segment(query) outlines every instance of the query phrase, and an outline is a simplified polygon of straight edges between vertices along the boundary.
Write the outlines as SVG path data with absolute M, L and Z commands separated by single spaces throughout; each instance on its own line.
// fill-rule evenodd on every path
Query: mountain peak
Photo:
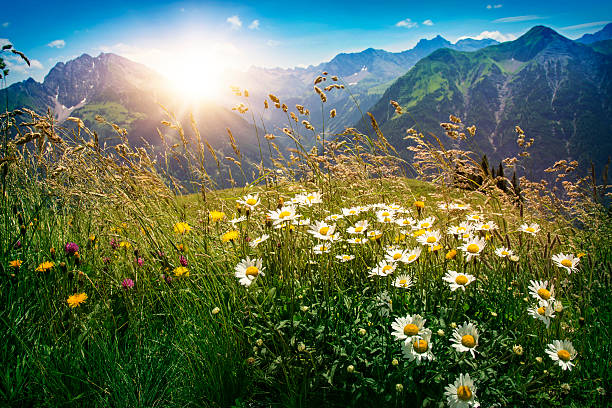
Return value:
M 595 42 L 607 40 L 612 39 L 612 23 L 608 23 L 604 28 L 599 31 L 592 34 L 585 34 L 575 41 L 586 44 L 590 44 Z
M 496 50 L 501 51 L 504 57 L 511 58 L 521 61 L 527 61 L 533 59 L 541 52 L 550 47 L 555 48 L 557 55 L 561 49 L 569 50 L 575 45 L 573 41 L 559 34 L 551 28 L 544 26 L 535 26 L 526 33 L 514 41 L 506 42 L 496 46 Z

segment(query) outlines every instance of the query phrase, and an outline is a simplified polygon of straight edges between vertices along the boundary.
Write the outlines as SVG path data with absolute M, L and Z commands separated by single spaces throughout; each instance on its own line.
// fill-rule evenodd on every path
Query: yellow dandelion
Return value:
M 422 209 L 426 206 L 425 205 L 424 201 L 415 201 L 413 205 L 414 205 L 414 207 Z
M 9 262 L 9 266 L 16 269 L 20 268 L 23 262 L 20 260 L 14 260 Z
M 42 263 L 36 268 L 37 273 L 38 272 L 46 272 L 51 269 L 55 266 L 54 262 L 46 261 Z
M 126 241 L 121 241 L 119 245 L 121 248 L 125 248 L 127 249 L 131 248 L 132 244 Z
M 209 214 L 209 218 L 211 222 L 216 222 L 220 221 L 225 218 L 225 214 L 224 212 L 216 211 L 210 211 Z
M 80 305 L 86 301 L 88 297 L 86 293 L 77 293 L 79 294 L 75 294 L 68 297 L 67 302 L 71 308 L 74 308 Z
M 452 250 L 448 251 L 445 257 L 447 260 L 451 260 L 455 258 L 457 254 L 457 251 L 454 249 L 450 249 Z
M 232 230 L 222 235 L 222 242 L 226 243 L 231 241 L 232 242 L 236 241 L 239 237 L 239 232 L 235 230 Z
M 179 234 L 183 234 L 187 233 L 191 231 L 191 227 L 185 222 L 179 222 L 174 225 L 174 232 Z
M 174 275 L 178 277 L 183 276 L 189 276 L 189 272 L 188 268 L 181 266 L 178 267 L 174 269 Z

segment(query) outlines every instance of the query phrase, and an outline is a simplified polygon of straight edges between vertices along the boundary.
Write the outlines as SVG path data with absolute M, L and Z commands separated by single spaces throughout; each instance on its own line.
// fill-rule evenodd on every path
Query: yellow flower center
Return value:
M 490 227 L 490 225 L 488 224 L 483 224 L 482 227 L 484 229 L 489 229 Z
M 480 220 L 480 216 L 476 215 L 474 215 L 473 214 L 472 219 L 476 220 Z
M 421 227 L 424 228 L 428 228 L 430 225 L 430 223 L 426 222 L 425 222 L 421 224 Z
M 250 198 L 246 200 L 246 204 L 251 205 L 251 206 L 256 204 L 257 202 L 257 200 L 253 198 Z
M 419 330 L 418 326 L 415 326 L 417 325 L 411 323 L 411 324 L 406 325 L 403 330 L 404 334 L 407 336 L 413 336 L 418 334 Z
M 408 258 L 409 261 L 413 261 L 416 257 L 416 256 L 415 254 L 411 254 Z
M 501 250 L 501 255 L 505 256 L 509 255 L 508 251 L 504 251 L 506 250 L 502 251 Z
M 329 227 L 323 227 L 319 229 L 319 233 L 322 235 L 326 235 L 329 231 Z
M 363 227 L 361 226 L 357 226 L 359 227 L 355 227 L 355 232 L 359 232 L 358 233 L 363 231 Z
M 414 341 L 413 346 L 414 350 L 419 353 L 423 353 L 427 351 L 428 347 L 428 344 L 426 340 L 421 339 Z
M 349 260 L 352 258 L 348 255 L 343 255 L 343 259 L 345 260 Z
M 461 344 L 466 347 L 471 348 L 473 348 L 475 345 L 475 340 L 473 336 L 471 335 L 463 335 L 461 339 Z
M 479 246 L 476 244 L 471 244 L 467 246 L 467 251 L 471 253 L 478 253 L 480 250 Z
M 316 197 L 312 195 L 311 195 L 307 197 L 309 201 L 311 201 L 315 199 Z
M 564 266 L 570 268 L 573 266 L 572 261 L 568 259 L 564 259 L 559 263 Z
M 543 306 L 542 306 L 537 309 L 537 313 L 542 316 L 544 316 L 546 311 L 546 308 Z
M 253 266 L 250 266 L 246 268 L 245 274 L 246 276 L 250 276 L 257 277 L 259 273 L 259 269 L 257 267 Z
M 463 401 L 469 401 L 472 397 L 472 393 L 469 387 L 465 385 L 463 385 L 457 388 L 457 398 Z
M 403 220 L 403 225 L 408 225 L 411 223 L 407 220 Z
M 544 288 L 539 288 L 541 289 L 538 289 L 537 293 L 542 299 L 546 300 L 550 299 L 551 295 L 550 291 Z
M 288 211 L 283 211 L 279 214 L 279 218 L 284 218 L 290 215 L 291 213 Z
M 436 241 L 436 237 L 434 236 L 429 236 L 426 241 L 428 243 L 435 243 Z
M 399 281 L 399 285 L 402 286 L 406 286 L 407 282 L 407 280 L 406 279 L 402 279 Z
M 400 253 L 395 253 L 393 256 L 393 260 L 399 260 L 397 259 L 401 258 L 402 254 Z
M 325 246 L 321 246 L 320 249 L 321 252 L 324 252 L 328 250 L 329 249 Z
M 464 227 L 459 227 L 457 230 L 457 232 L 465 232 L 466 230 L 466 228 Z
M 386 272 L 392 269 L 393 267 L 390 265 L 385 265 L 382 269 L 383 272 Z
M 468 278 L 464 275 L 458 275 L 455 279 L 455 283 L 461 285 L 466 285 L 468 282 Z
M 385 211 L 385 212 L 382 213 L 382 216 L 385 217 L 389 217 L 390 215 L 390 213 Z
M 414 204 L 415 207 L 420 208 L 424 208 L 425 204 L 423 201 L 416 201 Z
M 569 361 L 571 357 L 569 352 L 567 350 L 563 349 L 557 352 L 557 356 L 562 360 L 565 361 Z
M 532 232 L 531 233 L 535 232 L 535 229 L 533 227 L 530 227 L 526 228 L 527 233 L 528 232 Z

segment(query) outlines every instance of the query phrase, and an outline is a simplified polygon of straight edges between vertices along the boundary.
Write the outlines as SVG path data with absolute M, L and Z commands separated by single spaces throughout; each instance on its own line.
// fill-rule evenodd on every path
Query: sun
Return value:
M 170 82 L 173 91 L 181 97 L 192 101 L 211 100 L 215 99 L 228 89 L 225 85 L 227 72 L 231 63 L 226 52 L 218 46 L 194 45 L 184 46 L 172 52 L 168 59 L 158 68 Z

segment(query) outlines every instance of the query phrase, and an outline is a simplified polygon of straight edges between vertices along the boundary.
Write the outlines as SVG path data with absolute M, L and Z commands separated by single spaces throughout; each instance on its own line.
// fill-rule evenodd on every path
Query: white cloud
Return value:
M 269 39 L 266 43 L 268 46 L 273 47 L 279 46 L 281 43 L 280 41 Z
M 230 17 L 229 16 L 226 20 L 231 26 L 231 28 L 236 30 L 241 28 L 242 26 L 242 22 L 239 17 L 240 16 L 235 15 Z
M 55 40 L 47 44 L 48 47 L 55 48 L 61 48 L 65 47 L 66 44 L 64 40 L 60 39 L 59 40 Z
M 597 22 L 586 23 L 582 24 L 563 27 L 560 29 L 569 30 L 580 29 L 606 25 L 607 24 L 611 22 L 609 21 L 601 21 Z
M 434 24 L 432 20 L 430 19 L 424 20 L 422 24 L 428 26 L 433 26 Z
M 254 19 L 248 27 L 250 29 L 254 30 L 259 29 L 260 25 L 260 24 L 259 20 L 256 19 L 255 21 Z
M 504 5 L 500 4 L 498 4 L 492 5 L 490 4 L 485 7 L 488 9 L 497 9 L 502 7 Z
M 534 15 L 524 15 L 522 16 L 517 16 L 501 18 L 495 20 L 492 22 L 503 23 L 510 23 L 517 22 L 530 21 L 537 20 L 545 18 L 540 16 Z
M 8 27 L 10 23 L 8 22 L 4 22 L 3 24 L 2 22 L 2 27 L 6 28 Z
M 406 18 L 405 20 L 402 20 L 396 23 L 395 26 L 398 27 L 413 28 L 418 27 L 418 23 L 414 22 L 412 22 L 410 18 Z
M 12 42 L 8 39 L 4 38 L 0 38 L 0 47 L 1 47 L 8 44 L 12 44 Z
M 517 37 L 512 34 L 503 34 L 499 31 L 482 31 L 479 35 L 475 36 L 464 36 L 457 39 L 457 41 L 464 39 L 468 39 L 469 38 L 477 40 L 487 39 L 493 39 L 499 42 L 503 42 L 515 40 Z
M 42 64 L 39 60 L 34 59 L 30 59 L 30 66 L 28 66 L 24 60 L 20 57 L 16 55 L 6 55 L 5 60 L 6 64 L 10 71 L 18 73 L 28 73 L 34 70 L 43 70 L 44 68 Z

